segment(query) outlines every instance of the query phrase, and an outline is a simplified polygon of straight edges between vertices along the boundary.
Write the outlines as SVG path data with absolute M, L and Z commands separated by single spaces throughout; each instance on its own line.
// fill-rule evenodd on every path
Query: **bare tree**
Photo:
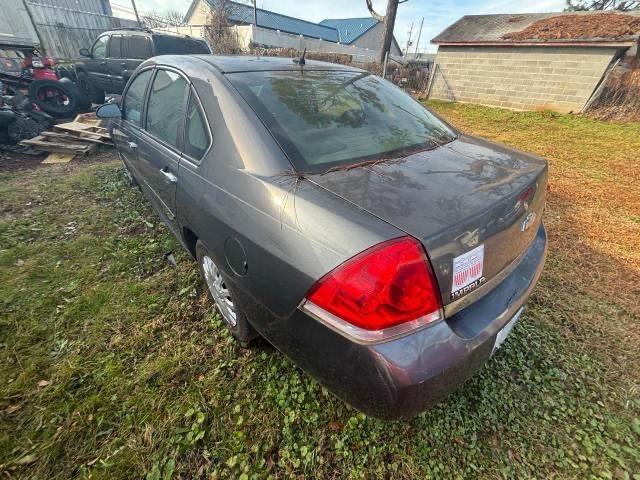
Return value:
M 567 6 L 564 11 L 576 11 L 599 10 L 607 10 L 628 11 L 640 9 L 640 1 L 636 0 L 590 0 L 586 1 L 582 0 L 567 0 Z
M 229 18 L 231 13 L 232 3 L 228 0 L 217 0 L 209 5 L 209 13 L 207 17 L 207 24 L 205 28 L 205 32 L 206 38 L 212 49 L 213 53 L 220 54 L 235 54 L 240 52 L 239 46 L 235 32 L 229 27 L 233 26 Z
M 384 23 L 384 33 L 378 62 L 383 63 L 386 55 L 390 50 L 393 39 L 393 33 L 397 11 L 398 5 L 407 1 L 408 0 L 388 0 L 386 14 L 383 16 L 377 13 L 372 6 L 372 0 L 365 0 L 368 9 L 372 17 L 377 20 Z
M 152 12 L 147 12 L 142 15 L 142 21 L 145 26 L 149 28 L 163 28 L 169 26 L 180 26 L 184 25 L 184 16 L 180 11 L 174 10 L 168 10 L 160 13 Z

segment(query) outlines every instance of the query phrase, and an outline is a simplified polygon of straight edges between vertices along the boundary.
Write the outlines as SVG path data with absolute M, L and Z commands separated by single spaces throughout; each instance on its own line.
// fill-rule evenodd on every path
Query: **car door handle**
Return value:
M 138 145 L 136 143 L 129 141 L 128 140 L 127 144 L 130 149 L 137 149 Z
M 128 65 L 127 64 L 126 62 L 121 62 L 120 65 L 124 67 Z
M 102 61 L 101 63 L 100 61 L 100 65 L 105 65 L 108 63 L 106 61 Z
M 165 177 L 167 182 L 170 183 L 176 183 L 177 181 L 177 176 L 172 173 L 173 172 L 169 171 L 168 167 L 164 167 L 163 169 L 160 169 L 160 171 Z

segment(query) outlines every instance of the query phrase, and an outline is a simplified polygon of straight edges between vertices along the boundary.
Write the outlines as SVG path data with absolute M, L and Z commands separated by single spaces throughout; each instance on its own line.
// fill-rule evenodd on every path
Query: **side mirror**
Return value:
M 79 54 L 84 57 L 91 57 L 91 55 L 90 51 L 86 48 L 82 48 L 79 50 Z
M 96 111 L 96 116 L 99 118 L 111 119 L 112 118 L 122 118 L 122 113 L 118 105 L 114 103 L 108 103 L 110 104 L 105 104 L 99 107 Z

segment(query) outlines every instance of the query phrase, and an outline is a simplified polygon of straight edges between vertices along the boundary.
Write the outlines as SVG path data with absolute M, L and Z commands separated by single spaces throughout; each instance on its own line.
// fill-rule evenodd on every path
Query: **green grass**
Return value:
M 439 405 L 411 420 L 389 423 L 366 417 L 335 398 L 276 350 L 262 342 L 245 351 L 234 343 L 200 290 L 197 269 L 135 190 L 128 186 L 117 162 L 42 167 L 0 176 L 0 473 L 10 478 L 305 478 L 640 478 L 640 419 L 638 342 L 640 326 L 637 294 L 628 286 L 638 279 L 638 192 L 637 153 L 640 149 L 640 124 L 619 125 L 545 113 L 516 113 L 473 106 L 433 104 L 439 112 L 461 128 L 550 157 L 551 187 L 546 218 L 551 238 L 548 265 L 522 319 L 501 350 L 477 375 Z M 164 255 L 174 251 L 178 266 L 171 266 Z

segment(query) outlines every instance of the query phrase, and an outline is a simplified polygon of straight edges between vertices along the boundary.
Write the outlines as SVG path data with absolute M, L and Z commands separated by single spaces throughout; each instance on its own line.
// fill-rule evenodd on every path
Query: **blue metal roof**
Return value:
M 335 28 L 310 22 L 259 8 L 257 10 L 257 20 L 258 26 L 289 33 L 336 42 L 339 41 L 338 33 Z M 227 3 L 229 11 L 229 20 L 234 23 L 249 24 L 254 23 L 254 12 L 252 6 L 231 1 Z M 211 7 L 215 8 L 217 0 L 206 0 Z
M 320 25 L 332 27 L 338 30 L 340 42 L 344 44 L 350 44 L 377 24 L 379 21 L 371 17 L 365 17 L 361 18 L 331 19 L 321 20 Z

